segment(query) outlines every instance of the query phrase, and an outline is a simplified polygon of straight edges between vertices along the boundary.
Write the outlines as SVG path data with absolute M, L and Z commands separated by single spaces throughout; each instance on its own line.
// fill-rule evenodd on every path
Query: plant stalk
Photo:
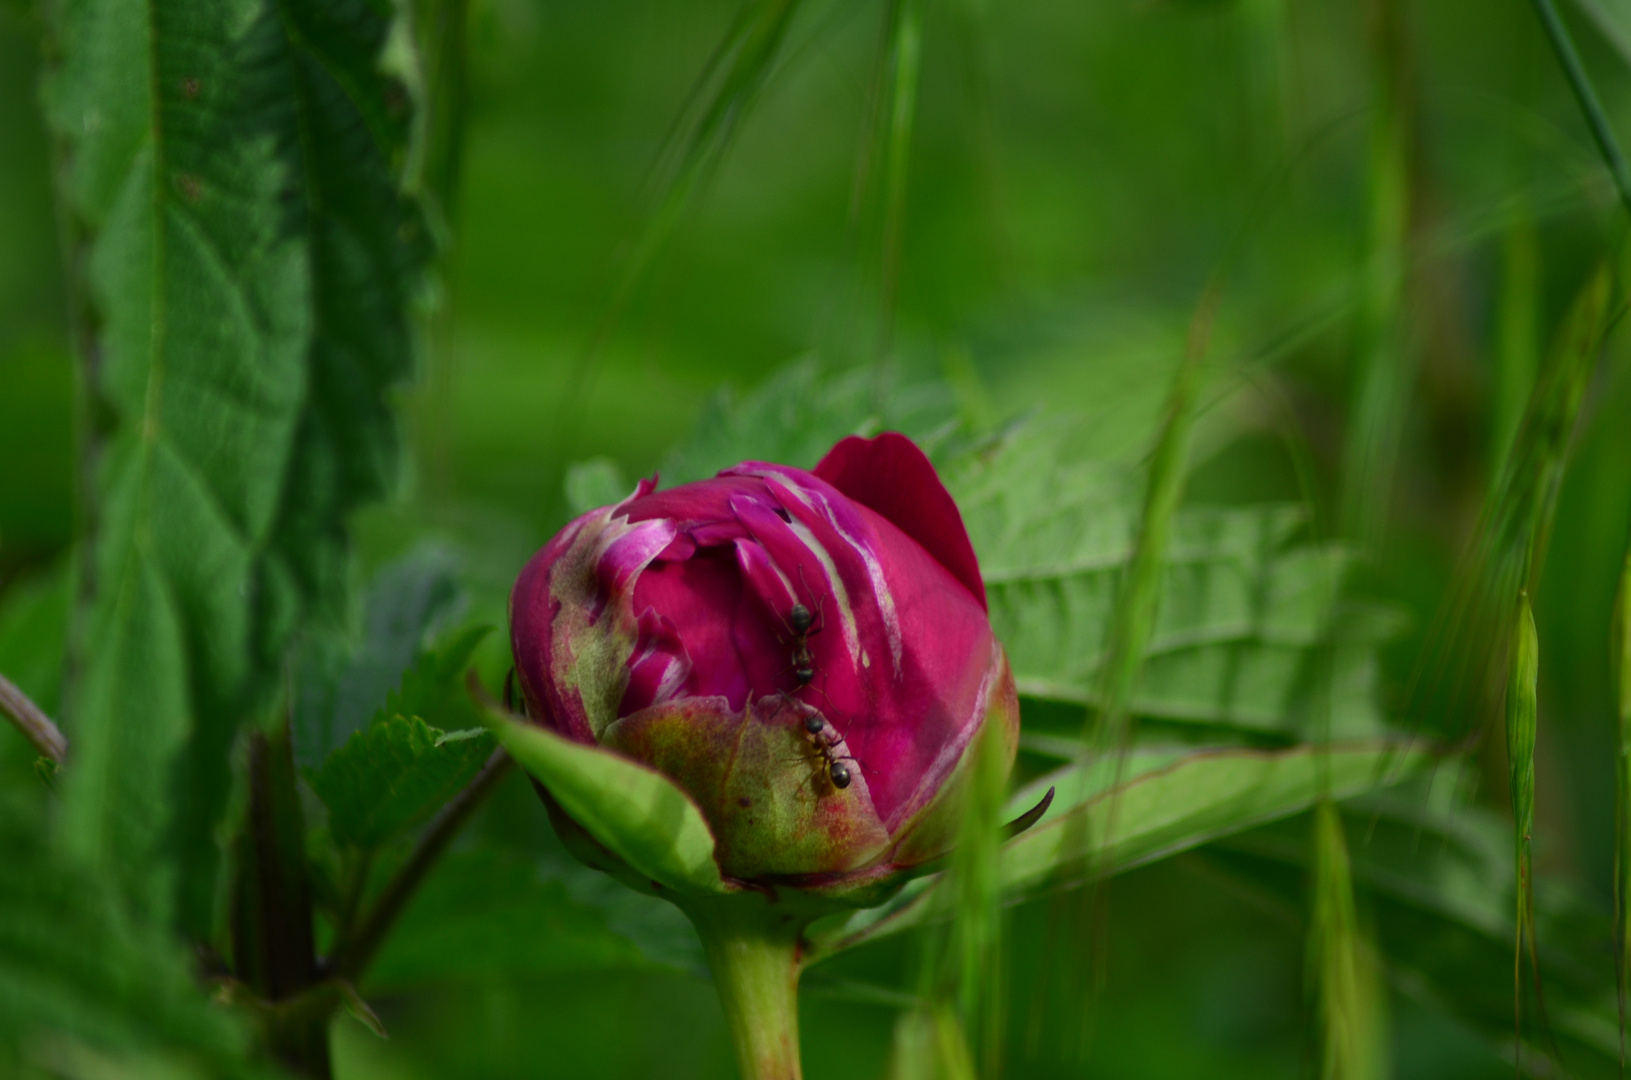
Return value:
M 40 754 L 58 765 L 64 764 L 69 746 L 60 730 L 38 706 L 12 682 L 0 674 L 0 714 L 9 717 L 29 740 Z
M 801 1080 L 798 1032 L 797 986 L 803 953 L 802 933 L 809 919 L 778 908 L 757 894 L 692 901 L 682 907 L 699 932 L 735 1047 L 742 1080 Z

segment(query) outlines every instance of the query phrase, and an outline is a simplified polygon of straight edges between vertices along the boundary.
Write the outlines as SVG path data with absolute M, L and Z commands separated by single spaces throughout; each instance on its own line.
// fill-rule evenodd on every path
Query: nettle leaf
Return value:
M 293 722 L 297 763 L 306 770 L 318 767 L 326 757 L 367 724 L 440 629 L 461 610 L 464 598 L 457 576 L 457 561 L 451 553 L 439 547 L 424 547 L 384 566 L 376 573 L 364 597 L 360 637 L 355 643 L 339 632 L 323 631 L 312 634 L 302 649 L 297 669 Z
M 60 189 L 73 249 L 68 263 L 85 267 L 82 319 L 95 424 L 91 450 L 97 509 L 84 565 L 88 600 L 80 614 L 68 714 L 75 759 L 65 783 L 63 826 L 72 849 L 115 872 L 139 906 L 207 932 L 214 909 L 215 830 L 228 799 L 228 753 L 240 725 L 268 706 L 294 634 L 310 612 L 341 606 L 347 565 L 345 515 L 383 492 L 397 470 L 397 441 L 386 393 L 411 367 L 408 308 L 422 258 L 418 212 L 401 194 L 393 171 L 406 137 L 407 97 L 379 68 L 393 13 L 361 0 L 195 0 L 141 5 L 110 0 L 59 0 L 45 5 L 58 62 L 44 89 L 49 121 L 65 152 Z
M 1304 542 L 1305 517 L 1297 507 L 1270 505 L 1244 508 L 1190 507 L 1179 510 L 1162 577 L 1160 604 L 1140 683 L 1131 700 L 1133 711 L 1146 716 L 1291 734 L 1367 737 L 1382 732 L 1375 644 L 1397 628 L 1384 610 L 1341 601 L 1351 559 L 1340 547 Z M 993 624 L 1010 657 L 1022 695 L 1080 704 L 1096 704 L 1119 582 L 1133 549 L 1141 503 L 1134 475 L 1122 465 L 1070 461 L 1061 449 L 1065 432 L 1055 424 L 1020 429 L 988 452 L 964 455 L 945 466 L 945 478 L 964 515 L 985 576 Z
M 659 471 L 665 487 L 710 477 L 720 470 L 745 460 L 762 460 L 811 469 L 837 441 L 850 434 L 873 435 L 884 430 L 899 430 L 931 448 L 955 422 L 955 398 L 949 386 L 937 381 L 901 387 L 880 381 L 879 373 L 868 367 L 833 372 L 812 358 L 786 366 L 749 394 L 736 395 L 724 390 L 707 404 L 690 437 L 670 450 Z
M 1049 786 L 1056 788 L 1056 800 L 1040 823 L 1002 847 L 998 865 L 1004 897 L 1012 901 L 1081 883 L 1098 875 L 1123 871 L 1303 810 L 1322 797 L 1345 798 L 1404 780 L 1415 774 L 1429 758 L 1425 751 L 1402 743 L 1369 741 L 1282 750 L 1139 748 L 1120 766 L 1112 759 L 1066 767 L 1028 784 L 1011 797 L 1005 812 L 1013 817 L 1036 804 Z M 949 916 L 952 904 L 938 896 L 943 874 L 913 882 L 889 904 L 821 925 L 812 936 L 812 948 L 822 955 Z
M 7 805 L 0 819 L 0 947 L 0 1075 L 22 1075 L 24 1061 L 51 1069 L 50 1075 L 93 1075 L 89 1071 L 69 1073 L 70 1063 L 91 1059 L 107 1062 L 96 1075 L 128 1075 L 112 1068 L 137 1062 L 170 1069 L 141 1075 L 241 1076 L 250 1074 L 251 1034 L 241 1018 L 212 1003 L 191 975 L 188 955 L 167 934 L 132 921 L 118 895 L 105 881 L 53 854 L 40 836 L 28 834 Z
M 328 757 L 310 781 L 313 789 L 328 809 L 330 834 L 339 845 L 357 848 L 375 848 L 424 820 L 465 786 L 491 754 L 495 744 L 491 735 L 480 726 L 480 715 L 464 692 L 463 676 L 473 652 L 491 628 L 478 628 L 456 635 L 446 647 L 426 655 L 405 674 L 401 685 L 365 729 L 357 732 Z M 452 731 L 430 725 L 423 717 L 428 715 Z

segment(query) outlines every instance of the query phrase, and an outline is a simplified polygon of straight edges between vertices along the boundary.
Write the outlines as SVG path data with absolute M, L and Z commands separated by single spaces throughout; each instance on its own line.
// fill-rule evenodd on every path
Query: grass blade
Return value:
M 1617 686 L 1616 713 L 1617 726 L 1616 783 L 1616 836 L 1614 886 L 1616 951 L 1615 955 L 1621 1067 L 1625 1065 L 1625 1044 L 1627 983 L 1631 976 L 1631 547 L 1628 547 L 1620 582 L 1612 627 L 1612 666 Z
M 1613 133 L 1598 97 L 1570 36 L 1551 0 L 1532 0 L 1544 29 L 1590 129 L 1624 206 L 1631 212 L 1631 171 Z
M 1521 593 L 1511 641 L 1506 706 L 1506 730 L 1509 765 L 1509 789 L 1513 813 L 1516 921 L 1514 952 L 1514 1055 L 1519 1057 L 1522 1049 L 1521 1016 L 1522 983 L 1521 978 L 1522 959 L 1526 943 L 1531 952 L 1535 949 L 1533 917 L 1533 886 L 1530 855 L 1534 818 L 1534 758 L 1537 724 L 1538 640 L 1528 593 Z M 1538 984 L 1538 966 L 1533 971 Z
M 1334 803 L 1323 799 L 1316 808 L 1313 821 L 1314 875 L 1313 900 L 1307 949 L 1310 986 L 1315 997 L 1319 1031 L 1320 1077 L 1324 1080 L 1377 1080 L 1387 1075 L 1384 996 L 1378 982 L 1377 959 L 1360 926 L 1355 908 L 1351 862 L 1341 817 Z
M 1342 521 L 1345 533 L 1374 552 L 1386 520 L 1414 369 L 1402 323 L 1411 214 L 1410 143 L 1402 19 L 1396 0 L 1383 0 L 1375 6 L 1376 25 L 1373 58 L 1377 87 L 1369 139 L 1366 279 L 1360 314 L 1360 356 L 1354 409 L 1346 437 Z

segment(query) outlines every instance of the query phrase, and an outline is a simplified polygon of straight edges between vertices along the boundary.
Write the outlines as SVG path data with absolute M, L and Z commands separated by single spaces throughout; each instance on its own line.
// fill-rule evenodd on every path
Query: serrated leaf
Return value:
M 1375 607 L 1339 603 L 1351 560 L 1340 547 L 1303 542 L 1304 514 L 1294 506 L 1271 505 L 1247 508 L 1191 507 L 1179 511 L 1162 571 L 1158 612 L 1130 707 L 1140 715 L 1293 734 L 1321 732 L 1344 738 L 1375 736 L 1384 726 L 1377 702 L 1375 644 L 1395 628 Z M 955 458 L 943 470 L 980 557 L 994 626 L 1010 656 L 1022 695 L 1096 706 L 1120 578 L 1133 550 L 1140 496 L 1126 467 L 1070 460 L 1062 448 L 1066 433 L 1054 424 L 1017 429 L 992 449 Z
M 63 0 L 45 6 L 59 60 L 45 88 L 48 118 L 64 148 L 61 193 L 72 246 L 69 265 L 82 266 L 88 388 L 98 417 L 93 447 L 97 512 L 85 562 L 89 600 L 81 615 L 69 709 L 76 764 L 65 785 L 63 824 L 72 849 L 117 872 L 134 901 L 205 933 L 214 912 L 215 827 L 225 808 L 235 731 L 270 702 L 292 636 L 311 611 L 338 608 L 346 574 L 345 517 L 353 507 L 380 494 L 396 472 L 396 437 L 385 393 L 410 368 L 408 305 L 419 263 L 417 214 L 399 193 L 392 166 L 404 137 L 401 96 L 377 68 L 392 13 L 359 0 L 190 0 L 161 4 Z
M 1308 808 L 1320 797 L 1344 798 L 1386 786 L 1409 776 L 1427 760 L 1426 752 L 1399 743 L 1366 742 L 1280 751 L 1155 749 L 1134 751 L 1122 767 L 1123 782 L 1111 787 L 1117 764 L 1114 760 L 1070 766 L 1035 780 L 1011 796 L 1004 816 L 1014 816 L 1035 804 L 1049 785 L 1057 789 L 1055 804 L 1037 825 L 1004 846 L 999 861 L 1003 895 L 1011 901 L 1088 879 L 1083 853 L 1092 853 L 1095 865 L 1119 872 Z M 826 954 L 946 916 L 949 908 L 937 895 L 943 875 L 914 881 L 891 903 L 821 926 L 811 937 L 814 952 Z
M 378 958 L 370 965 L 365 987 L 371 994 L 455 980 L 483 980 L 506 974 L 560 973 L 637 968 L 650 964 L 632 942 L 611 930 L 602 911 L 575 901 L 561 882 L 548 880 L 531 860 L 498 851 L 477 849 L 447 855 L 415 894 Z
M 542 783 L 568 816 L 642 878 L 663 886 L 694 893 L 721 893 L 726 887 L 714 857 L 714 839 L 696 803 L 666 776 L 605 749 L 575 743 L 541 727 L 520 722 L 491 709 L 486 721 L 516 761 Z
M 445 550 L 435 546 L 419 548 L 378 570 L 363 599 L 360 639 L 354 644 L 338 633 L 315 633 L 303 648 L 298 665 L 293 719 L 296 759 L 301 768 L 312 769 L 369 722 L 442 625 L 458 611 L 463 598 L 457 578 L 455 558 Z M 436 721 L 444 727 L 463 725 Z
M 812 358 L 786 366 L 751 393 L 739 396 L 723 390 L 708 403 L 689 437 L 671 449 L 659 470 L 665 486 L 711 477 L 720 470 L 744 460 L 764 460 L 809 469 L 839 440 L 850 434 L 872 435 L 886 429 L 900 431 L 932 446 L 934 433 L 956 419 L 955 398 L 950 388 L 939 381 L 889 389 L 881 395 L 877 372 L 869 367 L 832 372 Z
M 329 810 L 330 833 L 339 845 L 360 848 L 376 847 L 425 819 L 462 789 L 492 753 L 493 741 L 487 736 L 452 740 L 417 716 L 391 715 L 377 719 L 328 758 L 320 772 L 311 779 L 312 786 Z

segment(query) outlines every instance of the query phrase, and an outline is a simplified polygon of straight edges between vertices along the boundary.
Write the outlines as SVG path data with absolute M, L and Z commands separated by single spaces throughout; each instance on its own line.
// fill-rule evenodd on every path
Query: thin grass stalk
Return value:
M 1445 610 L 1440 615 L 1421 658 L 1411 705 L 1414 716 L 1444 724 L 1450 738 L 1474 738 L 1496 722 L 1506 679 L 1512 597 L 1527 588 L 1532 594 L 1546 551 L 1569 450 L 1584 394 L 1593 374 L 1608 315 L 1611 277 L 1602 267 L 1582 286 L 1549 352 L 1501 474 L 1488 496 L 1471 552 L 1458 575 Z
M 1494 412 L 1491 428 L 1490 459 L 1494 464 L 1490 483 L 1498 481 L 1522 422 L 1524 410 L 1532 392 L 1540 365 L 1539 335 L 1540 255 L 1534 216 L 1526 198 L 1514 199 L 1502 237 L 1502 267 L 1496 328 L 1495 358 L 1496 362 Z
M 1398 0 L 1373 0 L 1373 63 L 1376 87 L 1368 147 L 1368 218 L 1363 293 L 1359 329 L 1360 351 L 1353 411 L 1344 443 L 1343 531 L 1373 552 L 1381 536 L 1392 491 L 1414 366 L 1401 325 L 1411 216 L 1410 149 L 1403 22 Z
M 653 209 L 626 259 L 606 309 L 570 372 L 559 400 L 555 425 L 557 454 L 563 453 L 575 431 L 581 403 L 603 352 L 623 314 L 710 175 L 720 164 L 777 61 L 791 23 L 801 7 L 801 0 L 750 0 L 735 18 L 699 76 L 678 115 L 653 172 Z
M 1083 741 L 1100 752 L 1121 753 L 1131 738 L 1129 703 L 1136 688 L 1157 615 L 1162 575 L 1176 512 L 1183 498 L 1201 366 L 1207 352 L 1221 292 L 1218 281 L 1208 285 L 1192 320 L 1184 357 L 1175 374 L 1159 437 L 1152 457 L 1138 534 L 1129 563 L 1121 579 L 1107 637 L 1107 648 L 1100 674 L 1096 723 L 1092 721 Z
M 948 869 L 945 893 L 950 905 L 950 918 L 943 930 L 928 937 L 919 973 L 919 999 L 935 1033 L 936 1053 L 954 1065 L 965 1057 L 971 1064 L 976 1047 L 984 1061 L 983 1074 L 990 1080 L 999 1076 L 1003 1041 L 1002 1019 L 1006 1005 L 1002 956 L 1002 898 L 998 859 L 1002 836 L 1001 812 L 1007 789 L 1007 755 L 1000 730 L 988 725 L 982 730 L 968 760 L 962 811 Z M 952 1054 L 946 1025 L 955 1026 L 955 1045 L 963 1049 Z M 954 1069 L 941 1075 L 961 1075 Z M 903 1016 L 902 1023 L 919 1023 Z M 914 1037 L 909 1029 L 901 1037 Z
M 1360 925 L 1356 911 L 1350 857 L 1340 812 L 1328 798 L 1317 805 L 1313 818 L 1314 882 L 1307 948 L 1308 976 L 1318 1019 L 1320 1080 L 1380 1080 L 1388 1074 L 1384 997 L 1378 976 L 1376 956 Z
M 1526 943 L 1534 951 L 1533 888 L 1531 869 L 1531 845 L 1535 808 L 1535 773 L 1534 760 L 1537 726 L 1538 640 L 1528 593 L 1519 593 L 1517 617 L 1512 631 L 1506 699 L 1506 732 L 1509 767 L 1509 788 L 1514 826 L 1515 901 L 1514 981 L 1513 985 L 1514 1055 L 1521 1071 L 1522 1028 L 1521 1024 L 1522 964 Z M 1533 972 L 1538 984 L 1538 968 Z
M 1582 112 L 1624 207 L 1631 213 L 1631 172 L 1592 84 L 1566 27 L 1551 0 L 1533 0 L 1536 11 Z
M 922 23 L 921 0 L 891 0 L 886 45 L 888 60 L 888 120 L 885 133 L 884 162 L 884 211 L 880 255 L 881 320 L 877 362 L 881 367 L 892 351 L 898 299 L 911 138 L 915 119 L 921 56 Z
M 1099 678 L 1095 710 L 1090 708 L 1084 730 L 1082 768 L 1108 755 L 1115 755 L 1115 772 L 1107 821 L 1097 838 L 1106 842 L 1115 834 L 1120 780 L 1134 734 L 1130 706 L 1157 617 L 1164 568 L 1176 511 L 1183 498 L 1195 406 L 1202 369 L 1221 296 L 1221 277 L 1209 283 L 1193 316 L 1184 355 L 1174 376 L 1162 427 L 1151 459 L 1142 514 L 1131 557 L 1119 583 Z M 1093 883 L 1073 894 L 1061 895 L 1050 918 L 1050 936 L 1060 939 L 1064 956 L 1090 958 L 1088 965 L 1064 965 L 1064 994 L 1082 1000 L 1083 1016 L 1091 1013 L 1091 1002 L 1102 979 L 1103 942 L 1094 941 L 1095 931 L 1103 925 L 1104 883 L 1109 874 L 1082 817 L 1075 822 L 1064 842 L 1074 851 L 1072 875 L 1087 869 Z M 1067 1034 L 1075 1041 L 1074 1052 L 1084 1058 L 1093 1027 L 1085 1019 Z M 1034 1045 L 1041 1037 L 1035 1026 L 1027 1040 Z
M 1617 689 L 1616 822 L 1615 869 L 1614 877 L 1616 981 L 1619 1029 L 1620 1068 L 1623 1076 L 1626 1061 L 1625 1046 L 1627 1010 L 1627 983 L 1631 976 L 1631 546 L 1628 546 L 1617 595 L 1612 628 L 1612 663 Z

